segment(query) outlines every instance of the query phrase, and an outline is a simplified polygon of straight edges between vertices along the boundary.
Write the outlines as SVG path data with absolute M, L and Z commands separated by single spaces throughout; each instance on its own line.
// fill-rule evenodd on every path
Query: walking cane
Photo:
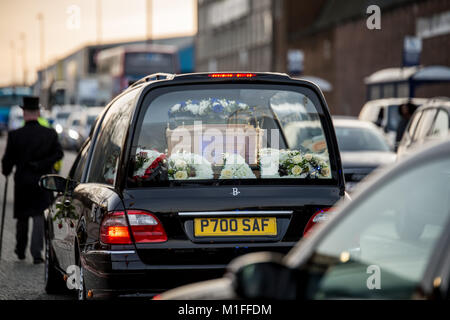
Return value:
M 3 232 L 4 228 L 4 224 L 6 209 L 7 196 L 8 182 L 8 176 L 5 176 L 6 181 L 5 179 L 4 193 L 2 211 L 1 225 L 0 234 L 0 261 L 1 259 L 2 248 Z

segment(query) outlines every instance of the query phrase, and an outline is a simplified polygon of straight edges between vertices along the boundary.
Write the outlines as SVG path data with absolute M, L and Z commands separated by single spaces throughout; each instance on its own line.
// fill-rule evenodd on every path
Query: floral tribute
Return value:
M 209 99 L 197 100 L 188 100 L 184 102 L 176 104 L 169 109 L 169 117 L 186 116 L 210 116 L 215 117 L 224 118 L 233 113 L 237 111 L 244 111 L 249 109 L 249 106 L 247 104 L 239 102 L 233 100 L 210 98 Z
M 168 171 L 169 179 L 174 180 L 192 180 L 196 179 L 199 180 L 203 179 L 205 180 L 214 178 L 214 174 L 213 172 L 211 163 L 201 156 L 196 154 L 185 152 L 179 152 L 171 155 L 168 161 Z
M 232 154 L 226 153 L 224 156 L 224 166 L 221 171 L 219 179 L 255 179 L 256 177 L 252 170 L 241 155 L 236 154 Z
M 148 180 L 165 173 L 169 180 L 209 180 L 214 179 L 214 171 L 210 162 L 200 155 L 187 152 L 182 152 L 175 153 L 168 157 L 163 153 L 153 150 L 149 150 L 138 148 L 135 158 L 135 163 L 134 180 Z M 318 178 L 331 178 L 331 174 L 329 162 L 324 155 L 309 153 L 303 153 L 298 150 L 278 150 L 267 148 L 263 148 L 259 154 L 259 165 L 261 178 L 301 178 L 305 179 Z M 219 175 L 218 179 L 255 179 L 257 178 L 253 171 L 242 156 L 238 154 L 225 153 L 223 156 L 224 163 Z
M 146 180 L 159 173 L 161 169 L 165 164 L 167 160 L 166 159 L 166 155 L 155 150 L 150 150 L 138 148 L 136 152 L 135 159 L 135 164 L 134 179 L 142 179 Z
M 66 195 L 64 195 L 63 200 L 62 202 L 57 202 L 55 206 L 56 208 L 56 212 L 53 218 L 53 222 L 54 221 L 58 220 L 58 227 L 60 230 L 63 226 L 62 222 L 64 221 L 62 220 L 69 220 L 68 225 L 72 228 L 74 228 L 74 224 L 73 221 L 78 219 L 78 214 L 76 214 L 75 208 L 72 203 L 68 198 L 68 196 L 66 200 Z
M 302 154 L 301 151 L 295 150 L 285 150 L 263 149 L 260 153 L 260 164 L 262 176 L 268 178 L 272 176 L 276 176 L 290 178 L 331 178 L 331 173 L 329 163 L 324 157 L 319 155 L 310 153 Z M 272 169 L 274 163 L 278 163 L 278 172 L 274 172 L 273 167 Z

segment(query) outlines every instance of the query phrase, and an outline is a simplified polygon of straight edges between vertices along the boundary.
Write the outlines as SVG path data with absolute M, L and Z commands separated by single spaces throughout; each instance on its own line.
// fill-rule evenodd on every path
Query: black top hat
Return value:
M 23 104 L 21 107 L 22 109 L 27 110 L 39 110 L 39 97 L 23 97 Z

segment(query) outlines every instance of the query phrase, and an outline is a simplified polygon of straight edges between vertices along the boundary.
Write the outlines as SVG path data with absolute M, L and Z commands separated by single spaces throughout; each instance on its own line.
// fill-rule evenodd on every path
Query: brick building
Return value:
M 420 36 L 422 40 L 422 51 L 420 61 L 422 65 L 439 65 L 450 66 L 450 21 L 443 21 L 450 11 L 450 0 L 372 0 L 368 1 L 354 0 L 341 1 L 337 0 L 322 1 L 317 0 L 309 4 L 307 22 L 295 18 L 295 12 L 301 12 L 305 1 L 284 1 L 284 9 L 288 18 L 286 23 L 287 47 L 301 49 L 304 53 L 304 74 L 317 76 L 327 80 L 333 85 L 333 91 L 325 94 L 332 113 L 338 114 L 357 115 L 366 100 L 367 96 L 364 78 L 381 69 L 396 67 L 401 67 L 403 62 L 403 48 L 405 36 Z M 371 4 L 377 4 L 381 10 L 381 30 L 369 30 L 366 25 L 367 18 L 366 9 Z M 420 87 L 416 92 L 417 97 L 430 97 L 438 95 L 450 95 L 450 85 L 430 85 Z M 439 32 L 432 32 L 425 37 L 423 23 L 431 25 L 440 19 Z
M 196 63 L 198 71 L 215 71 L 246 70 L 288 72 L 288 51 L 299 50 L 303 53 L 303 75 L 319 77 L 329 82 L 332 86 L 332 90 L 324 94 L 333 114 L 357 115 L 367 98 L 367 92 L 364 79 L 375 72 L 382 69 L 402 66 L 404 40 L 405 36 L 419 36 L 422 40 L 421 65 L 450 65 L 450 0 L 265 0 L 199 0 L 199 27 L 196 42 L 197 50 Z M 381 30 L 369 30 L 366 25 L 368 16 L 366 10 L 369 5 L 378 5 L 381 10 Z M 416 96 L 429 97 L 439 95 L 450 95 L 450 85 L 431 85 L 419 88 L 416 92 Z M 220 14 L 220 8 L 227 13 Z

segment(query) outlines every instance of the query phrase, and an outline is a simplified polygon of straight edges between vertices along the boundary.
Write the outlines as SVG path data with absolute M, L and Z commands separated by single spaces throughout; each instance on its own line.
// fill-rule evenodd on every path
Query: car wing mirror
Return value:
M 283 262 L 283 255 L 278 253 L 261 252 L 241 256 L 233 261 L 228 269 L 228 274 L 232 279 L 233 288 L 238 297 L 245 299 L 253 299 L 290 300 L 298 299 L 298 270 L 287 267 Z
M 39 186 L 44 189 L 49 191 L 53 191 L 63 193 L 67 193 L 71 194 L 78 184 L 77 182 L 73 180 L 67 179 L 57 175 L 52 174 L 48 175 L 45 175 L 40 178 L 39 182 Z

